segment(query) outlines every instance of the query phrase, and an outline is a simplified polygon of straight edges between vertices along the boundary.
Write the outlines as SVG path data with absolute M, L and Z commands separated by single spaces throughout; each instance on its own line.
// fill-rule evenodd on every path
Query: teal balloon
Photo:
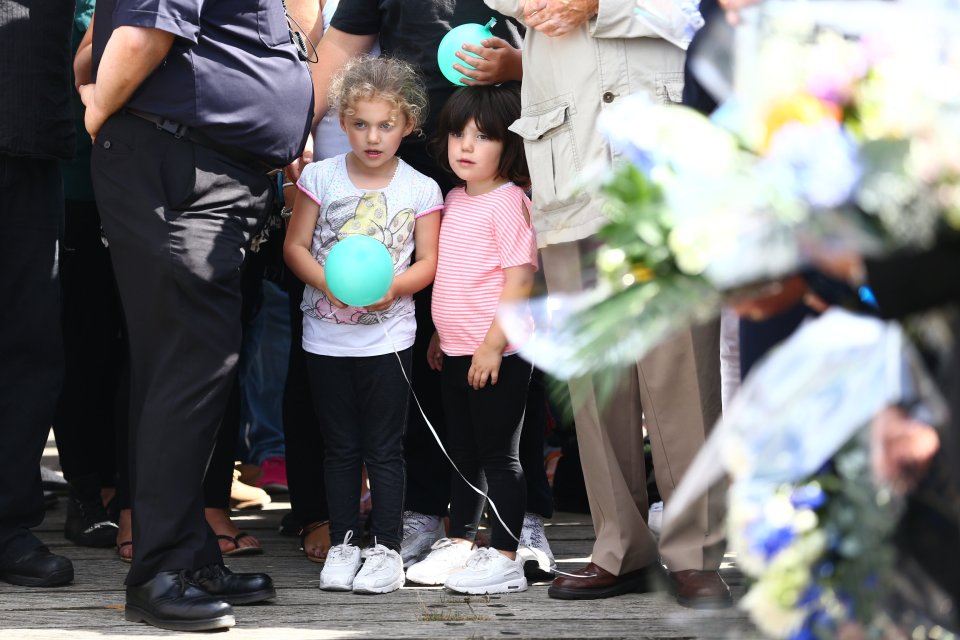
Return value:
M 492 18 L 486 25 L 471 23 L 461 25 L 451 30 L 444 36 L 439 45 L 437 55 L 439 69 L 448 80 L 455 85 L 462 86 L 461 79 L 466 78 L 460 72 L 454 69 L 453 65 L 458 63 L 471 68 L 473 67 L 455 56 L 455 52 L 462 51 L 469 56 L 474 55 L 462 50 L 462 44 L 469 44 L 481 46 L 481 41 L 493 36 L 491 29 L 496 23 L 496 19 Z
M 373 304 L 382 299 L 387 292 L 394 277 L 393 261 L 388 249 L 379 241 L 369 236 L 355 235 L 346 237 L 336 243 L 328 254 L 324 267 L 328 288 L 337 299 L 351 306 L 365 306 Z

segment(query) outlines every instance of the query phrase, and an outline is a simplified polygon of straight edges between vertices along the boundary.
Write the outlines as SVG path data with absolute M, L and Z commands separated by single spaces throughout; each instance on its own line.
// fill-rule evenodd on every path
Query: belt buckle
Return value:
M 188 128 L 182 124 L 168 119 L 164 119 L 156 124 L 157 129 L 172 134 L 177 139 L 183 138 L 186 133 Z

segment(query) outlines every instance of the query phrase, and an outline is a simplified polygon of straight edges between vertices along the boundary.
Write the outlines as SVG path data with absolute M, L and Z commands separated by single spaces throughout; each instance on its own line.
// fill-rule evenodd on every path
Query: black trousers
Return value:
M 283 416 L 288 486 L 292 512 L 301 526 L 330 519 L 324 480 L 324 469 L 325 447 L 320 422 L 315 412 L 307 368 L 306 355 L 302 348 L 303 314 L 300 308 L 305 285 L 287 270 L 284 275 L 289 298 L 291 323 L 291 345 L 288 364 L 287 379 L 283 401 Z
M 444 356 L 442 373 L 444 410 L 447 419 L 450 457 L 469 482 L 480 489 L 487 490 L 511 536 L 490 509 L 491 547 L 515 552 L 522 525 L 526 503 L 526 485 L 519 459 L 519 442 L 532 366 L 517 355 L 503 357 L 497 384 L 475 390 L 467 384 L 467 374 L 472 360 L 471 356 Z M 485 500 L 466 484 L 455 470 L 451 475 L 450 536 L 474 540 Z
M 446 516 L 450 499 L 449 490 L 449 464 L 441 452 L 422 415 L 419 407 L 411 398 L 408 430 L 404 443 L 407 471 L 406 509 L 429 515 Z M 447 432 L 441 396 L 441 374 L 429 367 L 427 360 L 427 348 L 435 330 L 431 315 L 432 285 L 414 295 L 416 308 L 417 329 L 412 354 L 412 369 L 407 371 L 411 375 L 413 388 L 421 407 L 445 446 Z
M 526 484 L 527 492 L 526 511 L 547 518 L 552 518 L 554 511 L 553 493 L 548 481 L 544 465 L 544 448 L 547 417 L 547 394 L 543 371 L 534 367 L 531 375 L 519 445 L 519 457 Z
M 126 584 L 137 585 L 163 571 L 194 568 L 223 561 L 216 540 L 204 518 L 203 480 L 235 376 L 241 340 L 241 268 L 249 241 L 262 221 L 274 195 L 270 178 L 214 151 L 167 134 L 144 120 L 120 113 L 105 122 L 92 152 L 92 175 L 127 322 L 130 353 L 130 484 L 135 555 Z
M 108 250 L 102 242 L 100 217 L 95 202 L 67 200 L 65 205 L 64 238 L 61 248 L 62 323 L 64 340 L 65 372 L 63 387 L 53 424 L 62 470 L 67 481 L 95 475 L 102 486 L 116 486 L 115 408 L 123 359 L 126 355 L 121 308 Z M 126 421 L 123 417 L 121 428 L 126 430 Z
M 63 214 L 63 189 L 57 161 L 0 155 L 0 223 L 8 240 L 0 253 L 0 414 L 0 556 L 16 558 L 42 544 L 28 529 L 42 522 L 44 509 L 39 467 L 61 385 L 63 365 L 57 254 Z
M 306 360 L 316 412 L 320 421 L 325 445 L 324 478 L 330 514 L 330 533 L 333 544 L 341 544 L 347 531 L 352 531 L 359 538 L 359 511 L 361 468 L 366 465 L 372 496 L 371 531 L 378 543 L 398 551 L 402 540 L 402 518 L 405 478 L 403 447 L 403 435 L 406 427 L 409 398 L 408 387 L 401 368 L 409 370 L 411 353 L 410 347 L 397 353 L 360 357 L 341 357 L 306 354 Z

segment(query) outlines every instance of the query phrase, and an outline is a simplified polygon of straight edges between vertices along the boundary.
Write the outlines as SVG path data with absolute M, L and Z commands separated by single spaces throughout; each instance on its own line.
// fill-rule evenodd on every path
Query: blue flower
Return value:
M 822 594 L 822 589 L 815 584 L 811 584 L 800 597 L 797 602 L 797 606 L 804 607 L 819 599 Z
M 822 506 L 826 503 L 826 494 L 816 482 L 798 487 L 794 489 L 790 496 L 791 503 L 795 508 L 800 509 L 805 508 L 815 510 Z
M 814 572 L 816 576 L 823 579 L 830 578 L 835 573 L 835 567 L 833 563 L 825 560 L 814 567 Z
M 811 628 L 809 628 L 805 625 L 793 633 L 789 636 L 789 640 L 818 640 L 816 635 Z
M 856 145 L 837 122 L 825 120 L 813 125 L 790 123 L 781 128 L 773 138 L 766 160 L 761 164 L 763 170 L 794 194 L 815 207 L 829 208 L 840 206 L 849 200 L 861 174 L 856 155 Z
M 751 551 L 768 561 L 783 549 L 787 547 L 797 537 L 791 526 L 771 526 L 766 520 L 758 519 L 747 525 L 745 532 L 745 536 Z

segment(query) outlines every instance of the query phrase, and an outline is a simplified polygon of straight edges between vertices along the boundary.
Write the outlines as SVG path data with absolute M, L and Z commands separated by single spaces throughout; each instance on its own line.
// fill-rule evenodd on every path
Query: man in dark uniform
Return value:
M 202 482 L 234 378 L 240 345 L 241 267 L 247 245 L 264 220 L 273 197 L 271 171 L 300 155 L 312 116 L 312 83 L 291 42 L 280 1 L 258 0 L 250 11 L 239 11 L 231 0 L 101 0 L 97 5 L 93 42 L 94 84 L 81 87 L 88 131 L 93 139 L 92 177 L 128 326 L 131 365 L 130 448 L 134 558 L 127 579 L 126 619 L 178 630 L 208 630 L 234 625 L 231 605 L 270 599 L 276 594 L 269 576 L 232 574 L 224 566 L 216 538 L 204 519 Z
M 59 393 L 63 371 L 58 272 L 58 243 L 63 215 L 63 192 L 57 159 L 69 159 L 73 153 L 74 139 L 70 109 L 70 33 L 74 9 L 74 0 L 0 0 L 0 141 L 0 225 L 8 239 L 0 253 L 0 467 L 0 580 L 25 586 L 53 586 L 73 581 L 73 567 L 68 559 L 52 554 L 28 529 L 42 522 L 44 511 L 39 465 Z

